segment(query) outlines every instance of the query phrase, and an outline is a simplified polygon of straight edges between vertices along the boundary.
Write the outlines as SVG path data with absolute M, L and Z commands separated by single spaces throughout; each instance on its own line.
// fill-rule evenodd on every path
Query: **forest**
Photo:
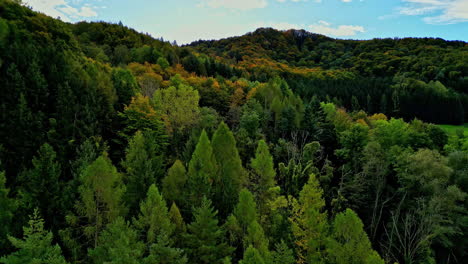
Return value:
M 294 264 L 320 263 L 329 264 L 435 264 L 468 263 L 468 136 L 460 129 L 449 133 L 438 124 L 459 125 L 468 122 L 468 42 L 427 38 L 339 40 L 303 31 L 262 28 L 243 36 L 213 41 L 199 41 L 182 46 L 138 32 L 119 23 L 91 22 L 67 23 L 33 11 L 18 0 L 0 0 L 0 264 L 63 264 L 67 263 L 122 264 Z

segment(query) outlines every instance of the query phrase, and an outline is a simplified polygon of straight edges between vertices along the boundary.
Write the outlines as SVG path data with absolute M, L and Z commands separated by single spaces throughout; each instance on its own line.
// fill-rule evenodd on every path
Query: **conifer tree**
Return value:
M 270 200 L 274 198 L 274 193 L 276 193 L 273 189 L 276 185 L 275 177 L 276 175 L 274 168 L 273 158 L 270 153 L 268 146 L 264 140 L 259 140 L 258 145 L 255 156 L 251 161 L 251 166 L 253 170 L 253 174 L 254 190 L 257 195 L 259 203 L 259 207 L 261 212 L 265 212 L 266 203 Z
M 98 241 L 98 246 L 95 248 L 90 250 L 88 254 L 95 264 L 99 264 L 103 263 L 114 264 L 140 264 L 144 251 L 144 244 L 138 240 L 138 235 L 122 217 L 119 217 L 111 223 L 109 223 L 99 236 Z
M 180 205 L 184 205 L 184 191 L 185 185 L 187 181 L 187 174 L 186 170 L 184 166 L 180 160 L 176 160 L 173 165 L 169 169 L 167 174 L 164 178 L 162 184 L 163 187 L 162 192 L 165 198 L 169 203 L 174 202 Z
M 168 209 L 165 201 L 158 191 L 157 187 L 154 184 L 149 187 L 147 194 L 147 198 L 141 202 L 140 207 L 140 213 L 138 218 L 133 222 L 139 231 L 146 236 L 145 241 L 149 244 L 155 243 L 160 235 L 165 235 L 169 237 L 171 236 L 174 230 L 174 226 L 171 222 L 169 218 Z
M 57 264 L 66 264 L 65 258 L 62 255 L 60 245 L 52 245 L 53 238 L 53 234 L 44 230 L 44 220 L 39 215 L 39 211 L 36 209 L 30 218 L 28 226 L 23 228 L 24 238 L 20 239 L 12 237 L 7 237 L 13 245 L 18 250 L 9 255 L 0 258 L 0 263 L 9 264 L 40 263 Z
M 242 166 L 242 163 L 236 146 L 236 142 L 234 137 L 228 126 L 223 122 L 221 122 L 218 128 L 215 132 L 212 139 L 213 153 L 217 162 L 219 171 L 218 174 L 219 175 L 214 184 L 215 197 L 214 201 L 216 206 L 220 211 L 221 216 L 226 217 L 231 211 L 238 198 L 238 194 L 242 186 L 246 184 L 246 173 Z
M 252 246 L 250 246 L 245 250 L 243 259 L 240 262 L 239 260 L 239 264 L 266 264 L 262 256 L 257 249 Z
M 181 245 L 183 240 L 182 238 L 183 236 L 186 232 L 186 225 L 181 214 L 179 209 L 175 203 L 172 203 L 171 207 L 169 211 L 169 216 L 171 223 L 175 225 L 174 234 L 174 241 L 175 245 L 179 246 Z
M 67 216 L 67 221 L 71 227 L 62 231 L 61 234 L 66 243 L 76 251 L 80 244 L 82 246 L 89 245 L 95 248 L 98 244 L 98 238 L 100 233 L 107 224 L 112 222 L 125 213 L 125 209 L 122 203 L 122 197 L 125 191 L 125 187 L 122 182 L 122 176 L 112 164 L 106 153 L 102 154 L 95 161 L 85 168 L 80 176 L 80 185 L 78 189 L 79 195 L 79 199 L 76 203 L 76 213 Z M 77 239 L 84 233 L 86 240 Z M 80 257 L 75 255 L 74 257 Z
M 258 217 L 255 200 L 251 192 L 244 188 L 241 191 L 239 195 L 239 202 L 234 210 L 234 214 L 240 225 L 245 235 L 248 227 L 253 221 L 257 221 Z
M 272 254 L 273 263 L 276 264 L 294 264 L 295 262 L 294 253 L 293 255 L 293 250 L 289 248 L 287 244 L 283 241 L 280 242 L 282 243 L 277 243 L 275 247 L 275 251 Z
M 232 252 L 232 248 L 228 246 L 224 240 L 224 230 L 218 226 L 217 212 L 213 209 L 211 201 L 203 197 L 200 207 L 194 208 L 194 221 L 187 226 L 188 234 L 185 236 L 185 240 L 187 252 L 192 263 L 208 264 L 223 263 L 223 259 L 229 256 Z
M 188 260 L 183 250 L 181 249 L 172 247 L 170 238 L 166 235 L 162 234 L 158 239 L 157 243 L 150 245 L 149 255 L 144 259 L 143 264 L 152 264 L 156 263 L 161 264 L 185 264 Z
M 311 174 L 307 184 L 305 185 L 300 193 L 298 201 L 294 200 L 293 203 L 292 215 L 290 219 L 292 231 L 296 241 L 298 260 L 299 263 L 323 263 L 324 259 L 324 248 L 326 240 L 327 228 L 327 218 L 323 210 L 325 203 L 323 199 L 323 192 L 319 185 L 319 183 L 314 174 Z
M 213 150 L 211 144 L 205 131 L 203 130 L 200 136 L 200 138 L 191 159 L 189 164 L 187 185 L 186 192 L 189 194 L 188 201 L 192 206 L 199 206 L 204 196 L 211 197 L 212 183 L 216 177 L 217 165 L 213 154 Z
M 126 185 L 126 192 L 124 196 L 124 199 L 128 207 L 130 214 L 135 214 L 138 210 L 139 202 L 145 197 L 145 193 L 141 190 L 148 190 L 149 186 L 160 181 L 164 172 L 163 156 L 161 147 L 153 137 L 153 133 L 146 131 L 142 132 L 138 130 L 130 141 L 126 153 L 125 159 L 122 164 L 126 171 L 124 178 L 124 182 Z
M 57 223 L 61 212 L 59 203 L 61 186 L 59 184 L 59 180 L 61 173 L 61 167 L 56 158 L 56 153 L 50 145 L 46 143 L 40 147 L 36 156 L 32 159 L 33 168 L 21 174 L 22 181 L 24 182 L 20 191 L 21 203 L 24 208 L 31 212 L 36 208 L 38 208 L 41 214 L 50 225 L 55 226 Z
M 363 223 L 355 212 L 348 208 L 346 211 L 337 215 L 333 222 L 332 232 L 330 241 L 327 247 L 327 251 L 329 258 L 332 263 L 343 264 L 356 264 L 360 263 L 369 264 L 381 264 L 385 263 L 378 254 L 377 252 L 372 249 L 369 239 L 363 228 Z
M 9 189 L 6 186 L 6 179 L 5 174 L 2 170 L 0 173 L 0 224 L 1 222 L 0 229 L 0 248 L 5 249 L 7 248 L 7 234 L 9 234 L 12 222 L 16 208 L 16 201 L 8 197 L 9 193 Z

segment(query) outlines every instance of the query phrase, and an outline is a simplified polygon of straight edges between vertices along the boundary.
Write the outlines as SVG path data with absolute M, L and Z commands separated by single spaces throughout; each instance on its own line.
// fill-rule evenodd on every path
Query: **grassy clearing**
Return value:
M 464 131 L 465 136 L 468 136 L 468 123 L 463 124 L 465 125 L 458 125 L 460 126 L 452 125 L 437 125 L 446 131 L 449 135 L 455 135 L 457 130 L 459 129 L 463 129 Z

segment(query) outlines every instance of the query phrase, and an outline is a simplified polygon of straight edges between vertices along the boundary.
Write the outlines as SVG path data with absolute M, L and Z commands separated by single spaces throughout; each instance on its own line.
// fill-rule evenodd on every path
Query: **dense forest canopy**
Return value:
M 468 259 L 468 137 L 461 131 L 449 134 L 436 124 L 461 124 L 468 121 L 468 43 L 438 39 L 378 39 L 363 41 L 333 39 L 304 31 L 280 31 L 264 28 L 243 36 L 215 41 L 200 41 L 181 47 L 118 24 L 95 22 L 66 23 L 33 11 L 14 0 L 0 0 L 0 259 L 0 263 L 180 263 L 291 264 L 295 263 L 358 264 L 466 263 Z

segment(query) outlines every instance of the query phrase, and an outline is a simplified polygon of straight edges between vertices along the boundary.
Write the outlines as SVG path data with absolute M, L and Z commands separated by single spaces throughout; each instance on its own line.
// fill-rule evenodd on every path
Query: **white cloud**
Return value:
M 200 1 L 199 6 L 204 6 L 212 8 L 223 8 L 232 9 L 245 10 L 261 8 L 265 8 L 267 5 L 267 0 L 204 0 Z
M 330 23 L 322 20 L 317 23 L 317 24 L 310 25 L 309 24 L 308 29 L 314 33 L 317 33 L 329 36 L 343 37 L 344 36 L 353 36 L 357 34 L 357 33 L 361 33 L 365 32 L 365 31 L 364 27 L 355 25 L 340 25 L 336 27 L 332 27 Z
M 93 17 L 97 16 L 96 8 L 88 4 L 84 4 L 80 6 L 82 0 L 76 0 L 72 1 L 75 5 L 71 6 L 71 1 L 67 0 L 25 0 L 24 4 L 31 7 L 36 11 L 42 12 L 52 17 L 59 17 L 63 20 L 69 22 L 73 20 L 77 20 L 85 18 Z
M 468 0 L 403 0 L 406 4 L 398 9 L 399 13 L 403 15 L 418 16 L 424 16 L 423 21 L 430 24 L 450 24 L 464 22 L 468 22 Z

